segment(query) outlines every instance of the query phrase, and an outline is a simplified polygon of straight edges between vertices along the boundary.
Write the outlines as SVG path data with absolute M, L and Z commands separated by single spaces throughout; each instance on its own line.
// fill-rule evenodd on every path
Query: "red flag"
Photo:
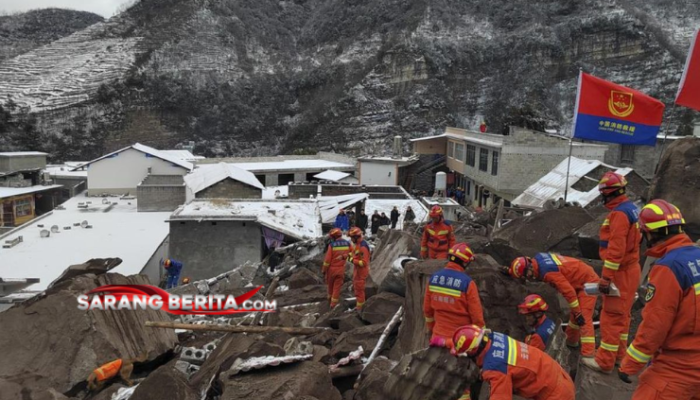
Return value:
M 485 133 L 487 130 L 487 126 L 485 122 L 486 121 L 482 121 L 480 125 L 480 132 Z
M 692 41 L 690 51 L 688 55 L 686 63 L 675 102 L 676 104 L 700 111 L 700 41 L 698 37 L 700 33 L 700 28 L 695 34 Z

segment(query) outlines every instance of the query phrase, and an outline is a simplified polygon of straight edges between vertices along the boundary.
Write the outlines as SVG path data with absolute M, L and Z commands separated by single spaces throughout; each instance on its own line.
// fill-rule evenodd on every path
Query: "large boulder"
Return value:
M 180 371 L 175 368 L 175 359 L 169 363 L 159 368 L 150 374 L 144 381 L 140 383 L 131 396 L 129 400 L 149 400 L 159 398 L 166 398 L 169 400 L 199 400 L 200 396 L 197 393 L 189 384 L 185 375 Z
M 513 220 L 504 227 L 495 233 L 493 238 L 503 240 L 522 255 L 531 256 L 539 252 L 549 251 L 565 239 L 571 236 L 579 228 L 593 220 L 592 216 L 585 210 L 579 207 L 568 207 L 560 209 L 548 210 L 525 217 Z
M 369 325 L 357 328 L 341 334 L 335 342 L 331 350 L 331 356 L 337 358 L 346 357 L 351 352 L 356 350 L 361 345 L 366 352 L 371 352 L 377 344 L 381 335 L 385 328 L 385 324 L 377 324 L 373 325 Z
M 74 265 L 70 266 L 57 278 L 48 286 L 50 288 L 62 282 L 67 281 L 75 277 L 88 274 L 97 275 L 101 275 L 106 273 L 120 265 L 123 261 L 118 258 L 112 258 L 108 259 L 92 259 L 82 264 Z M 157 285 L 157 282 L 153 283 Z
M 608 214 L 601 214 L 590 222 L 584 225 L 575 232 L 574 236 L 577 240 L 582 257 L 592 259 L 600 259 L 599 254 L 599 239 L 600 241 L 599 233 L 602 225 Z
M 383 324 L 387 323 L 404 303 L 404 297 L 388 292 L 383 292 L 367 300 L 360 314 L 360 318 L 370 324 Z
M 308 286 L 320 285 L 324 283 L 322 278 L 317 275 L 306 268 L 298 268 L 292 275 L 289 279 L 289 289 L 300 289 L 304 288 Z
M 700 207 L 697 207 L 697 200 L 700 196 L 700 139 L 692 137 L 673 141 L 664 152 L 656 174 L 649 189 L 650 199 L 663 199 L 670 202 L 678 207 L 682 213 L 687 224 L 686 231 L 696 239 L 700 238 Z
M 579 366 L 576 375 L 575 385 L 576 389 L 576 400 L 598 400 L 602 399 L 609 400 L 630 400 L 634 391 L 637 387 L 636 378 L 631 378 L 635 380 L 635 384 L 628 384 L 621 381 L 616 373 L 609 375 L 602 374 L 584 366 Z
M 253 399 L 260 400 L 297 399 L 303 396 L 309 396 L 325 400 L 341 400 L 341 396 L 337 389 L 333 386 L 327 366 L 317 362 L 306 361 L 299 363 L 268 367 L 258 370 L 252 370 L 246 373 L 230 374 L 223 374 L 222 380 L 223 388 L 223 393 L 219 399 L 224 400 L 248 400 Z
M 15 306 L 0 314 L 0 351 L 3 361 L 0 365 L 0 379 L 6 379 L 36 391 L 52 388 L 64 394 L 83 382 L 92 371 L 102 364 L 117 358 L 130 358 L 146 352 L 150 361 L 171 350 L 177 342 L 177 337 L 173 330 L 146 328 L 145 321 L 171 322 L 171 318 L 165 312 L 152 310 L 122 311 L 82 311 L 77 308 L 76 297 L 102 285 L 149 284 L 148 278 L 142 275 L 125 277 L 118 274 L 109 273 L 97 276 L 91 274 L 78 276 L 55 285 L 40 296 Z M 4 394 L 0 392 L 0 399 L 12 399 Z
M 380 243 L 373 253 L 370 265 L 370 275 L 372 279 L 379 288 L 379 292 L 386 291 L 395 293 L 402 296 L 405 294 L 405 287 L 401 279 L 392 279 L 385 281 L 390 274 L 395 260 L 403 255 L 418 257 L 420 249 L 420 237 L 400 230 L 387 230 L 381 237 Z
M 550 306 L 549 315 L 554 318 L 566 317 L 556 291 L 546 284 L 538 283 L 525 285 L 502 274 L 498 263 L 487 254 L 476 254 L 476 260 L 468 267 L 467 272 L 477 284 L 485 318 L 490 329 L 510 335 L 517 339 L 523 340 L 526 334 L 523 318 L 517 313 L 517 306 L 529 293 L 537 293 L 543 296 Z M 406 270 L 407 292 L 404 317 L 399 332 L 397 343 L 391 354 L 393 358 L 426 347 L 429 339 L 423 313 L 423 302 L 425 291 L 430 276 L 445 266 L 445 260 L 426 260 L 409 263 Z
M 0 379 L 0 398 L 5 399 L 39 400 L 69 400 L 69 398 L 51 388 L 49 389 L 38 389 L 36 390 L 29 387 L 23 387 L 22 385 L 2 379 Z
M 357 390 L 354 396 L 354 400 L 374 400 L 384 398 L 384 385 L 390 374 L 390 371 L 397 363 L 385 357 L 376 357 L 371 363 L 367 365 L 364 371 L 362 372 Z

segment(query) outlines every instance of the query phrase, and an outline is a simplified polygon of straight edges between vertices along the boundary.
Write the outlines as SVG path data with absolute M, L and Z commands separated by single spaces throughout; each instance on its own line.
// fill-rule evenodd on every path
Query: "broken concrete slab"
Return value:
M 321 362 L 325 363 L 328 359 L 330 354 L 330 350 L 326 347 L 317 345 L 313 345 L 313 356 L 312 360 L 316 362 Z
M 82 264 L 74 265 L 70 266 L 57 278 L 48 286 L 50 288 L 59 284 L 62 282 L 67 281 L 75 277 L 82 275 L 91 274 L 96 276 L 104 274 L 115 268 L 121 264 L 122 260 L 118 258 L 111 258 L 107 259 L 92 259 Z
M 305 315 L 302 313 L 289 309 L 283 309 L 276 312 L 268 313 L 264 316 L 264 325 L 269 326 L 277 326 L 286 327 L 301 326 L 301 322 Z
M 289 279 L 288 283 L 289 289 L 302 289 L 308 286 L 320 285 L 324 283 L 322 278 L 306 268 L 297 268 L 296 270 Z
M 53 389 L 54 388 L 36 390 L 29 387 L 24 387 L 19 384 L 2 379 L 0 379 L 0 399 L 5 400 L 15 400 L 19 399 L 26 400 L 70 400 L 69 398 Z
M 391 400 L 433 400 L 456 399 L 462 395 L 465 389 L 469 387 L 479 379 L 479 368 L 467 357 L 453 357 L 446 348 L 432 347 L 404 356 L 398 364 L 392 369 L 384 387 L 384 395 Z
M 608 214 L 601 214 L 592 221 L 579 228 L 574 234 L 574 238 L 577 238 L 578 244 L 582 257 L 592 259 L 600 259 L 599 254 L 599 233 L 602 225 Z
M 577 371 L 575 383 L 577 400 L 598 400 L 602 399 L 609 400 L 630 400 L 634 391 L 637 386 L 637 377 L 632 377 L 634 383 L 630 384 L 622 382 L 619 378 L 616 371 L 609 375 L 602 374 L 592 370 L 580 364 Z
M 338 317 L 331 320 L 330 324 L 332 327 L 336 327 L 337 331 L 342 333 L 347 332 L 356 328 L 361 327 L 367 325 L 360 318 L 356 312 L 352 312 L 350 313 L 345 313 Z
M 314 285 L 299 289 L 290 289 L 276 294 L 275 299 L 277 302 L 278 307 L 283 307 L 293 305 L 297 305 L 318 302 L 327 302 L 328 298 L 327 297 L 328 293 L 326 285 Z
M 171 361 L 152 372 L 145 380 L 138 385 L 131 397 L 130 400 L 148 400 L 165 397 L 167 395 L 168 400 L 199 400 L 200 396 L 198 395 L 196 390 L 191 387 L 187 381 L 187 376 L 175 368 L 175 361 Z
M 394 261 L 402 255 L 406 255 L 416 257 L 420 256 L 420 237 L 400 230 L 389 230 L 381 236 L 381 240 L 379 245 L 374 251 L 371 263 L 370 274 L 373 281 L 377 284 L 380 292 L 384 291 L 388 291 L 402 296 L 405 295 L 405 287 L 404 282 L 399 279 L 391 279 L 385 282 L 393 266 Z
M 220 398 L 222 400 L 279 399 L 295 399 L 305 396 L 311 396 L 319 399 L 330 400 L 341 400 L 341 395 L 333 385 L 328 371 L 328 367 L 320 363 L 309 361 L 264 369 L 222 377 L 223 392 Z
M 385 328 L 385 324 L 374 324 L 356 328 L 350 331 L 341 334 L 335 342 L 331 350 L 331 356 L 337 358 L 345 357 L 361 346 L 365 349 L 374 349 L 378 342 L 381 335 Z
M 495 233 L 493 239 L 502 239 L 523 255 L 532 256 L 537 253 L 550 250 L 560 242 L 571 235 L 579 228 L 593 220 L 592 216 L 584 209 L 579 207 L 565 207 L 567 208 L 548 210 L 530 215 L 530 216 L 513 220 Z
M 385 324 L 391 319 L 399 308 L 404 305 L 404 297 L 398 295 L 390 292 L 383 292 L 367 300 L 359 316 L 366 322 L 370 324 Z
M 60 392 L 65 393 L 83 382 L 92 371 L 103 363 L 119 358 L 133 357 L 146 352 L 151 360 L 171 350 L 178 341 L 173 330 L 155 330 L 145 327 L 145 321 L 171 322 L 170 316 L 163 311 L 147 310 L 127 311 L 82 311 L 77 308 L 76 297 L 102 285 L 149 284 L 147 277 L 140 275 L 125 277 L 118 274 L 108 273 L 96 277 L 90 274 L 78 276 L 55 285 L 42 295 L 14 307 L 0 314 L 0 350 L 4 362 L 0 364 L 0 377 L 37 390 L 53 388 Z
M 327 347 L 331 347 L 339 337 L 342 334 L 333 330 L 328 330 L 309 337 L 309 340 L 315 345 L 323 346 Z
M 372 400 L 384 398 L 384 386 L 390 374 L 390 371 L 397 363 L 385 357 L 376 357 L 371 363 L 366 366 L 364 371 L 362 372 L 360 381 L 354 396 L 354 400 Z

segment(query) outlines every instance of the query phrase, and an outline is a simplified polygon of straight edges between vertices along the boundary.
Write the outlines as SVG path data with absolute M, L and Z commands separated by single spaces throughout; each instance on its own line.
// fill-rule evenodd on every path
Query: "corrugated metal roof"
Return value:
M 88 162 L 75 167 L 73 170 L 83 168 L 89 165 L 111 156 L 133 148 L 134 149 L 141 152 L 163 160 L 184 168 L 190 171 L 193 169 L 193 165 L 190 163 L 182 160 L 170 154 L 167 154 L 151 147 L 137 143 L 136 144 L 123 148 Z
M 543 208 L 545 203 L 550 200 L 557 200 L 564 197 L 568 163 L 568 158 L 563 160 L 560 164 L 528 188 L 520 195 L 513 200 L 512 204 L 519 206 L 539 208 Z M 616 172 L 626 176 L 633 170 L 630 168 L 620 168 L 608 165 L 596 160 L 586 160 L 575 157 L 571 157 L 571 163 L 569 175 L 569 188 L 567 198 L 567 202 L 578 203 L 584 208 L 600 195 L 595 185 L 590 191 L 584 192 L 579 191 L 571 187 L 592 171 L 602 165 Z

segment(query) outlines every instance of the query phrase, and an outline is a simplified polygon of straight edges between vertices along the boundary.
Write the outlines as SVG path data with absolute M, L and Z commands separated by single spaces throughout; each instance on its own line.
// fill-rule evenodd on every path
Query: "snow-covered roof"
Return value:
M 220 164 L 208 165 L 195 169 L 192 173 L 185 175 L 184 179 L 186 183 L 195 194 L 221 181 L 229 178 L 259 189 L 263 190 L 264 186 L 259 181 L 254 174 L 246 170 L 237 167 L 231 164 L 219 163 Z
M 9 249 L 0 249 L 0 278 L 39 278 L 40 282 L 29 287 L 32 290 L 43 290 L 69 266 L 83 263 L 93 258 L 119 257 L 123 260 L 122 264 L 115 268 L 114 272 L 128 275 L 140 273 L 151 257 L 169 233 L 169 227 L 166 221 L 170 213 L 155 212 L 137 213 L 137 200 L 121 200 L 117 197 L 106 198 L 109 204 L 102 204 L 103 198 L 90 198 L 82 194 L 68 200 L 63 204 L 64 210 L 55 209 L 51 215 L 35 220 L 22 229 L 2 239 L 11 240 L 21 235 L 24 239 L 21 243 Z M 51 233 L 48 238 L 40 238 L 40 230 L 49 229 L 55 225 L 59 227 L 60 233 Z M 85 229 L 73 224 L 85 221 L 92 225 L 92 229 Z M 78 208 L 78 203 L 84 203 L 88 208 Z M 70 230 L 63 229 L 70 226 Z
M 335 221 L 335 219 L 338 215 L 341 208 L 343 209 L 369 198 L 369 194 L 365 193 L 360 193 L 356 194 L 335 196 L 319 196 L 318 199 L 323 223 L 330 223 Z
M 331 170 L 327 170 L 313 176 L 320 180 L 327 180 L 337 182 L 342 180 L 352 175 L 349 173 Z
M 568 158 L 565 159 L 551 171 L 537 181 L 512 201 L 512 204 L 519 206 L 542 208 L 547 201 L 563 198 L 566 186 L 566 179 L 568 163 Z M 590 190 L 586 192 L 582 192 L 571 187 L 600 165 L 606 167 L 624 176 L 628 175 L 633 170 L 630 168 L 620 168 L 608 165 L 596 160 L 586 160 L 575 157 L 571 157 L 571 164 L 569 176 L 569 188 L 567 196 L 567 202 L 578 203 L 583 207 L 585 207 L 592 202 L 600 195 L 596 185 Z
M 123 148 L 78 166 L 73 169 L 83 168 L 116 154 L 123 152 L 129 149 L 134 149 L 141 152 L 163 160 L 191 171 L 193 169 L 193 165 L 174 156 L 160 151 L 151 147 L 137 143 L 136 144 Z
M 485 133 L 479 134 L 479 137 L 469 136 L 450 133 L 443 133 L 443 134 L 419 138 L 411 139 L 411 142 L 415 142 L 428 140 L 440 138 L 448 138 L 452 139 L 465 141 L 477 144 L 499 148 L 503 146 L 504 136 L 500 135 L 491 134 Z
M 196 156 L 192 154 L 189 150 L 183 150 L 179 149 L 177 150 L 158 150 L 162 153 L 179 159 L 183 161 L 191 162 L 204 159 L 206 158 L 202 156 Z
M 48 190 L 62 187 L 62 185 L 50 185 L 46 186 L 40 185 L 34 185 L 36 186 L 22 187 L 18 188 L 10 187 L 0 187 L 0 198 L 5 198 L 17 196 L 34 193 L 40 192 Z
M 23 152 L 0 152 L 0 156 L 3 157 L 16 157 L 35 156 L 46 156 L 49 154 L 48 153 L 33 151 L 27 151 Z
M 423 201 L 427 204 L 431 206 L 435 205 L 446 206 L 458 206 L 460 205 L 456 201 L 451 198 L 441 198 L 423 197 Z
M 301 171 L 308 170 L 329 169 L 333 168 L 338 169 L 355 169 L 354 165 L 320 159 L 315 159 L 313 160 L 286 160 L 267 162 L 233 163 L 233 165 L 246 170 L 255 172 L 260 171 L 280 170 L 291 171 L 297 170 Z
M 289 187 L 288 185 L 283 185 L 285 186 L 275 186 L 265 187 L 265 188 L 262 193 L 262 199 L 275 199 L 275 192 L 277 191 L 281 192 L 278 194 L 282 197 L 288 197 Z
M 409 205 L 416 216 L 415 222 L 419 223 L 425 220 L 428 215 L 428 210 L 418 199 L 406 199 L 402 200 L 392 199 L 368 199 L 365 203 L 365 212 L 369 219 L 376 209 L 380 214 L 383 212 L 390 217 L 390 213 L 395 205 L 400 212 L 400 216 L 397 227 L 402 229 L 406 210 Z
M 49 165 L 43 170 L 53 177 L 70 177 L 87 178 L 87 170 L 72 170 L 77 165 L 70 165 L 68 163 L 61 165 Z
M 317 238 L 323 235 L 321 228 L 321 218 L 318 201 L 314 199 L 294 200 L 262 200 L 258 201 L 246 200 L 232 200 L 228 201 L 197 199 L 177 209 L 170 217 L 169 221 L 190 220 L 251 220 L 289 236 L 302 240 Z

